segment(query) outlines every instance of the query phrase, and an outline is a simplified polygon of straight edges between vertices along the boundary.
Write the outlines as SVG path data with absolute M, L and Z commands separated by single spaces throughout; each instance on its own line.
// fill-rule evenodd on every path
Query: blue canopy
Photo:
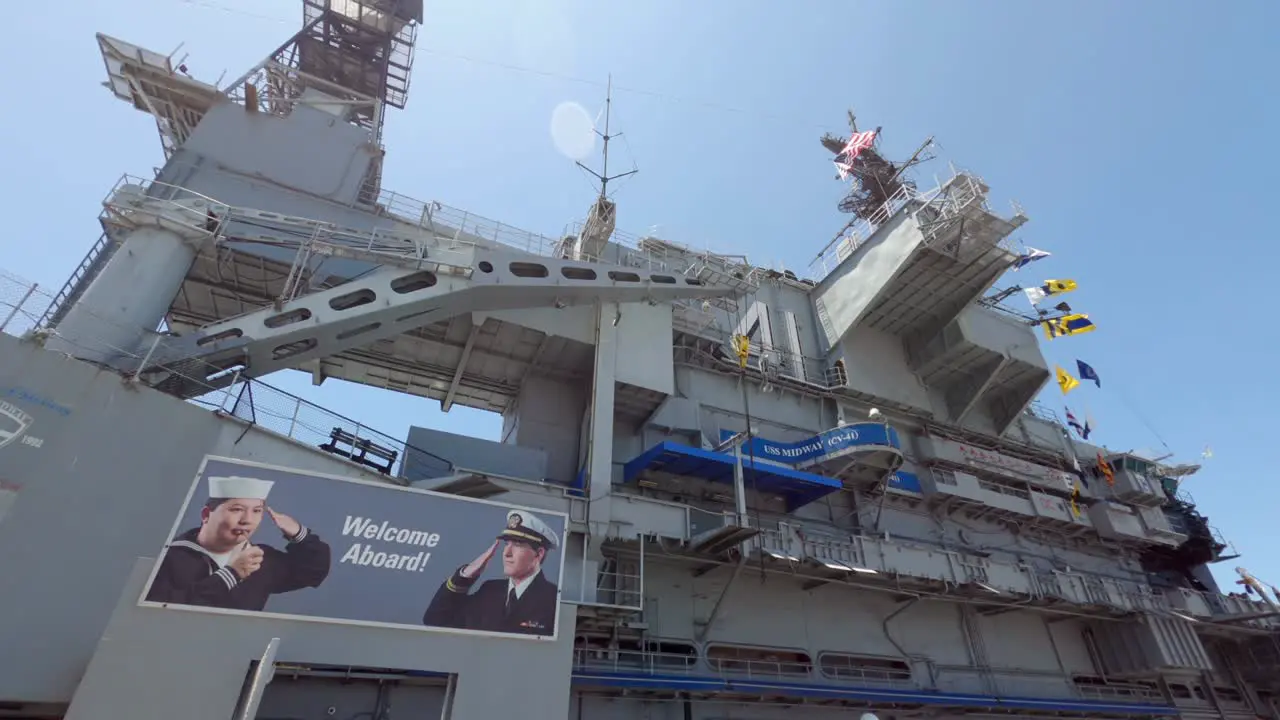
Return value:
M 732 484 L 735 462 L 733 454 L 695 448 L 671 441 L 664 441 L 647 450 L 625 464 L 623 475 L 624 482 L 633 482 L 641 472 L 648 470 L 662 471 L 674 475 L 700 478 L 711 482 Z M 789 512 L 842 489 L 842 484 L 836 480 L 757 459 L 753 461 L 745 455 L 742 459 L 746 487 L 786 498 Z

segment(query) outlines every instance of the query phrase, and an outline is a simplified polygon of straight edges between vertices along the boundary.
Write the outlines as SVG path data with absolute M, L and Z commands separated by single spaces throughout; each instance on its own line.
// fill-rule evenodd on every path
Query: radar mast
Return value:
M 379 149 L 361 189 L 361 201 L 373 202 L 379 194 L 384 151 L 381 142 L 386 106 L 403 109 L 407 103 L 417 26 L 423 19 L 423 0 L 303 0 L 303 27 L 242 76 L 222 88 L 192 79 L 184 62 L 99 33 L 98 41 L 108 73 L 107 87 L 118 97 L 155 117 L 167 159 L 184 143 L 210 107 L 227 97 L 243 104 L 247 111 L 286 116 L 298 105 L 308 105 L 369 131 L 371 142 Z

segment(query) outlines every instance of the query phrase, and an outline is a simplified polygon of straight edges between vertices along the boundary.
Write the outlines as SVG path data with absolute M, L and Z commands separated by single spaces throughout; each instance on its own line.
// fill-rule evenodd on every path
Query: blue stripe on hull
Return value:
M 880 689 L 862 689 L 806 684 L 712 677 L 668 676 L 579 670 L 573 673 L 573 685 L 580 687 L 593 687 L 682 691 L 753 693 L 815 699 L 841 699 L 873 703 L 901 703 L 953 707 L 1071 713 L 1158 716 L 1176 716 L 1180 713 L 1173 707 L 1137 703 L 1016 697 L 1002 697 L 957 693 Z

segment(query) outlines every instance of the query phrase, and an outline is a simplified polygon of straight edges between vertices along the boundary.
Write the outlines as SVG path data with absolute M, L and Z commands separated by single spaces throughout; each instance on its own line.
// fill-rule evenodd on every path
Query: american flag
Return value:
M 853 134 L 835 160 L 835 165 L 841 179 L 845 179 L 852 170 L 852 164 L 862 151 L 872 146 L 876 135 L 876 131 L 865 131 Z
M 1068 408 L 1064 408 L 1066 412 L 1067 424 L 1073 429 L 1086 441 L 1092 429 L 1088 418 L 1082 425 L 1077 419 L 1072 412 Z

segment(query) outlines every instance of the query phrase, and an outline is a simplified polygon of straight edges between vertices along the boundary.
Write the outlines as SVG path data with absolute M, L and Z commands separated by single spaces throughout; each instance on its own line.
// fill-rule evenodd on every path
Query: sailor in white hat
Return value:
M 424 615 L 423 625 L 464 628 L 475 630 L 545 635 L 553 635 L 558 606 L 558 586 L 543 575 L 542 566 L 548 553 L 559 546 L 557 532 L 535 515 L 523 509 L 512 509 L 507 514 L 505 527 L 490 546 L 473 561 L 457 570 L 437 591 Z M 502 551 L 503 578 L 484 581 L 475 591 L 470 592 L 500 547 Z
M 267 506 L 266 500 L 275 482 L 247 476 L 210 476 L 208 480 L 208 499 L 201 510 L 201 525 L 181 533 L 166 549 L 162 563 L 146 597 L 147 601 L 261 611 L 271 594 L 318 586 L 327 576 L 330 568 L 330 547 L 296 520 Z M 250 542 L 264 515 L 268 515 L 288 542 L 284 551 Z

